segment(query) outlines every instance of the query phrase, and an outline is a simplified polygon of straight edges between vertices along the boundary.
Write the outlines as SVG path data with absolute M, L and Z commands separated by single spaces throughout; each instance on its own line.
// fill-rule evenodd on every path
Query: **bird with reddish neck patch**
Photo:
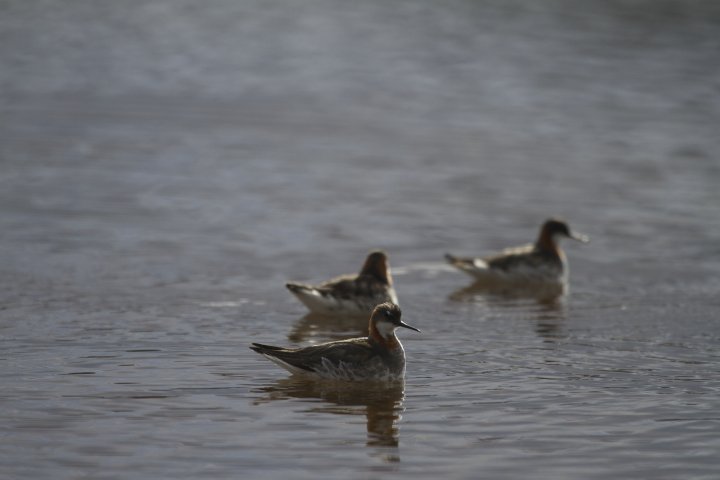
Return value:
M 394 381 L 403 379 L 405 372 L 405 355 L 403 347 L 395 333 L 397 328 L 402 327 L 421 332 L 416 328 L 403 322 L 400 308 L 395 304 L 388 302 L 376 306 L 370 318 L 368 337 L 349 339 L 298 348 L 286 348 L 253 343 L 251 348 L 292 373 L 325 379 L 346 380 Z
M 568 263 L 565 255 L 558 243 L 559 239 L 563 237 L 572 239 L 585 243 L 589 242 L 589 238 L 584 235 L 572 232 L 567 223 L 559 219 L 551 218 L 544 222 L 537 239 L 534 244 L 513 248 L 509 248 L 493 255 L 482 257 L 456 257 L 446 253 L 446 259 L 450 264 L 480 281 L 488 283 L 521 283 L 566 285 L 568 278 Z
M 385 302 L 399 303 L 394 288 L 387 255 L 380 250 L 369 253 L 359 273 L 339 276 L 322 283 L 315 285 L 291 282 L 286 284 L 287 289 L 296 296 L 311 312 L 320 313 L 341 313 L 353 315 L 365 315 L 371 313 L 376 305 Z

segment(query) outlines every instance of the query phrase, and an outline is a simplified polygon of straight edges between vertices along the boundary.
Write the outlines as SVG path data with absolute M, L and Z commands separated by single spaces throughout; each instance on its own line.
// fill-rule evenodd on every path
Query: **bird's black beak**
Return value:
M 588 243 L 591 241 L 590 240 L 589 236 L 575 232 L 571 232 L 569 236 L 572 239 L 578 241 L 582 243 Z
M 405 323 L 402 321 L 400 321 L 398 325 L 398 326 L 410 329 L 420 333 L 422 332 L 418 329 L 410 325 Z

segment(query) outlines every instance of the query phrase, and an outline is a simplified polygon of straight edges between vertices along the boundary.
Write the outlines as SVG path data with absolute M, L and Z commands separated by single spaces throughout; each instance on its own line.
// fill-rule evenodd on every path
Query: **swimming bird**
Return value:
M 552 284 L 563 285 L 567 283 L 568 275 L 568 266 L 566 256 L 558 244 L 559 237 L 567 237 L 585 243 L 589 241 L 588 236 L 572 232 L 566 222 L 552 217 L 543 223 L 540 230 L 539 236 L 534 244 L 513 248 L 509 248 L 493 255 L 475 258 L 471 257 L 460 258 L 446 253 L 445 258 L 451 265 L 481 281 L 489 283 L 513 283 Z
M 249 347 L 294 374 L 308 375 L 318 378 L 342 380 L 401 380 L 405 373 L 405 354 L 402 345 L 394 333 L 397 328 L 402 327 L 421 332 L 416 328 L 401 321 L 401 308 L 395 304 L 387 302 L 376 306 L 369 320 L 369 337 L 356 338 L 331 342 L 300 348 L 285 348 L 254 343 Z
M 317 285 L 290 282 L 285 285 L 310 311 L 318 313 L 331 313 L 335 312 L 359 315 L 363 315 L 371 313 L 376 305 L 387 301 L 398 304 L 397 296 L 394 289 L 387 255 L 380 250 L 369 253 L 359 273 L 339 276 Z

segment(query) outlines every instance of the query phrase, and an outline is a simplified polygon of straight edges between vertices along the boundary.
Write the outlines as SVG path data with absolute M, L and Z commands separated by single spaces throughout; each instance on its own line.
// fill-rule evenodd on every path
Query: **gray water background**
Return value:
M 716 479 L 720 470 L 720 328 L 718 321 L 720 278 L 720 3 L 709 1 L 246 1 L 0 1 L 0 478 L 165 478 L 587 478 Z M 366 322 L 312 317 L 282 286 L 286 280 L 318 281 L 358 269 L 368 249 L 387 249 L 406 321 L 424 332 L 400 332 L 409 359 L 404 389 L 349 388 L 299 381 L 246 348 L 251 341 L 298 346 L 361 334 Z M 468 287 L 470 279 L 443 266 L 442 253 L 483 254 L 532 240 L 542 219 L 560 214 L 593 239 L 591 245 L 565 244 L 571 264 L 571 291 L 557 300 L 491 294 Z

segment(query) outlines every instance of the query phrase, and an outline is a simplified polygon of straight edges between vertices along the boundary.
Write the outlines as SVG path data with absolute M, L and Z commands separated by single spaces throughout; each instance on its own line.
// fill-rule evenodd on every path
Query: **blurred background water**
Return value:
M 436 478 L 718 478 L 720 439 L 720 299 L 720 114 L 720 4 L 712 1 L 394 1 L 339 2 L 327 0 L 66 2 L 0 1 L 0 476 L 4 478 Z M 249 342 L 302 345 L 361 334 L 365 323 L 312 317 L 283 287 L 285 280 L 317 281 L 358 270 L 366 253 L 375 247 L 388 250 L 405 319 L 424 333 L 401 332 L 409 360 L 404 389 L 349 389 L 297 380 L 248 349 Z M 443 252 L 478 255 L 533 240 L 541 221 L 556 214 L 593 239 L 591 245 L 566 245 L 571 265 L 571 292 L 555 300 L 494 294 L 468 288 L 469 278 L 442 265 Z

